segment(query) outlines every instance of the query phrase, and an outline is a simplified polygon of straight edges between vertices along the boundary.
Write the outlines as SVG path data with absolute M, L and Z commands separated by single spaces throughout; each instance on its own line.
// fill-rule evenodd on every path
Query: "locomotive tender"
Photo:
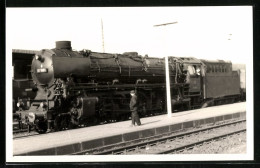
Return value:
M 138 93 L 140 114 L 144 116 L 155 113 L 163 113 L 166 109 L 165 67 L 164 58 L 154 58 L 146 56 L 141 56 L 134 52 L 128 52 L 121 54 L 115 54 L 91 52 L 90 50 L 74 51 L 72 50 L 70 41 L 58 41 L 54 49 L 46 49 L 42 50 L 35 55 L 32 62 L 31 69 L 32 77 L 34 82 L 34 86 L 26 91 L 36 91 L 36 97 L 32 100 L 30 99 L 27 107 L 21 102 L 16 103 L 20 110 L 16 112 L 16 117 L 19 121 L 21 128 L 27 125 L 29 130 L 34 127 L 37 132 L 44 133 L 49 129 L 53 129 L 57 131 L 64 129 L 71 128 L 103 122 L 128 119 L 130 114 L 129 105 L 130 96 L 129 91 L 134 89 Z M 232 71 L 232 63 L 224 61 L 214 61 L 200 60 L 195 58 L 177 57 L 169 57 L 169 68 L 172 104 L 174 110 L 181 110 L 199 108 L 219 104 L 231 103 L 240 100 L 240 77 L 238 71 Z

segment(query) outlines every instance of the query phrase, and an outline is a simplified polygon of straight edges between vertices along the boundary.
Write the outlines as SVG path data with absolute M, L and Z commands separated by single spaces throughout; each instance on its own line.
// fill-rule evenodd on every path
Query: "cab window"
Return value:
M 189 65 L 187 68 L 187 72 L 188 71 L 190 75 L 195 75 L 195 70 L 194 66 Z

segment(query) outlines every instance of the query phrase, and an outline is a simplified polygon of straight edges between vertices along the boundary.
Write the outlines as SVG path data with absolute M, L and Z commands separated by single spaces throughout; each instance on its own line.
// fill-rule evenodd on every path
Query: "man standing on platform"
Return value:
M 139 127 L 141 124 L 140 119 L 138 113 L 138 99 L 136 95 L 134 90 L 133 90 L 129 93 L 131 94 L 130 107 L 132 122 L 131 126 L 135 126 L 135 124 L 136 122 Z

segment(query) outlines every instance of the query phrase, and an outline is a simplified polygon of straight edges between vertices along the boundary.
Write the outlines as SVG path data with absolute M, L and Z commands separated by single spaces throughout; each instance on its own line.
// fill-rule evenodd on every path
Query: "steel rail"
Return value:
M 202 144 L 206 142 L 212 141 L 218 139 L 229 136 L 243 132 L 247 131 L 245 130 L 247 129 L 243 129 L 229 133 L 223 134 L 219 136 L 217 136 L 210 138 L 206 139 L 196 142 L 185 145 L 175 148 L 169 150 L 161 151 L 163 152 L 153 153 L 156 154 L 167 154 L 175 152 L 173 153 L 175 153 L 179 151 L 182 151 L 186 149 L 190 149 L 197 146 L 198 145 Z

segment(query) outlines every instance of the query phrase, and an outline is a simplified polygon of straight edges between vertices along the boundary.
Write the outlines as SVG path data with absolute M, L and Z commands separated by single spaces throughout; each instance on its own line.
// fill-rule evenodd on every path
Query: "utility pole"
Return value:
M 101 22 L 102 36 L 102 41 L 103 53 L 105 52 L 104 41 L 104 37 L 103 26 L 103 22 L 101 17 Z
M 170 83 L 169 67 L 168 63 L 169 65 L 168 60 L 168 55 L 165 55 L 165 64 L 166 80 L 166 86 L 167 102 L 167 114 L 168 118 L 171 118 L 172 116 L 172 109 L 171 98 Z M 165 26 L 173 24 L 177 24 L 179 22 L 169 22 L 171 23 L 167 23 L 155 25 L 153 26 L 156 27 Z
M 154 27 L 164 26 L 172 24 L 177 24 L 178 22 L 177 21 L 175 22 L 166 23 L 162 24 L 154 25 Z

